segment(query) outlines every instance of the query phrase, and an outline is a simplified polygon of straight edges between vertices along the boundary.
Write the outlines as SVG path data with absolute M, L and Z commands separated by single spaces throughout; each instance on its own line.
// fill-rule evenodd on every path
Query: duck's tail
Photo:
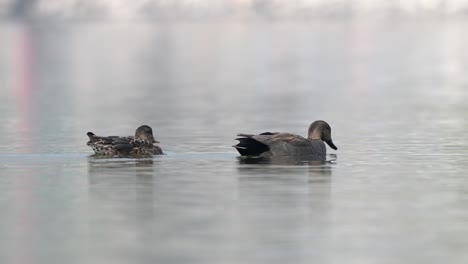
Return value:
M 253 138 L 254 135 L 248 134 L 238 134 L 236 140 L 240 141 L 239 142 L 238 144 L 233 146 L 241 155 L 242 156 L 258 156 L 265 152 L 270 150 L 268 146 L 258 141 Z
M 91 132 L 88 132 L 87 135 L 89 137 L 90 141 L 87 143 L 91 143 L 95 141 L 95 134 Z

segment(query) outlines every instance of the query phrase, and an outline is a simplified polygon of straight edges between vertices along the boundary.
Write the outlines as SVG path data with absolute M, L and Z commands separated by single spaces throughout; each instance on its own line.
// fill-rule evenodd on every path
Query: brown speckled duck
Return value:
M 312 123 L 309 128 L 307 138 L 297 135 L 289 133 L 276 133 L 266 132 L 258 135 L 246 134 L 238 134 L 238 137 L 239 143 L 234 146 L 242 156 L 258 156 L 262 157 L 285 156 L 326 156 L 326 147 L 324 142 L 328 144 L 332 149 L 337 150 L 337 148 L 334 144 L 331 137 L 331 128 L 327 122 L 319 120 Z
M 162 149 L 154 143 L 160 143 L 154 139 L 151 127 L 143 125 L 136 129 L 135 136 L 120 137 L 118 136 L 109 136 L 105 137 L 97 136 L 92 132 L 88 132 L 87 135 L 90 139 L 87 143 L 94 151 L 96 155 L 111 156 L 124 157 L 143 156 L 158 155 L 163 154 Z

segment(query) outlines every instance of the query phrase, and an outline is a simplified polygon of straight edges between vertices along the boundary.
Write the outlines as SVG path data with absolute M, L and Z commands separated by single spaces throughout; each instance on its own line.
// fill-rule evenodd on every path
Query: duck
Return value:
M 136 129 L 134 136 L 121 137 L 119 136 L 97 136 L 92 132 L 88 132 L 87 135 L 89 138 L 87 145 L 94 149 L 95 155 L 104 156 L 130 157 L 135 156 L 144 156 L 159 155 L 163 154 L 161 147 L 156 144 L 161 143 L 154 139 L 152 128 L 146 125 L 142 125 Z
M 239 152 L 241 156 L 256 156 L 268 158 L 278 156 L 320 156 L 324 157 L 326 154 L 326 148 L 325 143 L 331 148 L 335 150 L 338 149 L 333 142 L 331 136 L 331 128 L 329 124 L 322 120 L 315 121 L 309 126 L 307 138 L 292 133 L 266 132 L 257 135 L 251 134 L 237 134 L 238 144 L 233 146 Z

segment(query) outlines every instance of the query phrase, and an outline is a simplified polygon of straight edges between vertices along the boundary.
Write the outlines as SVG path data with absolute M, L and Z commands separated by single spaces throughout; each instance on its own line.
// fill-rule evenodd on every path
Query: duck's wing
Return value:
M 279 143 L 286 143 L 296 147 L 302 146 L 310 144 L 307 139 L 301 136 L 295 134 L 287 133 L 263 133 L 261 134 L 252 136 L 251 138 L 259 142 L 268 146 Z
M 133 137 L 129 137 L 109 136 L 106 137 L 102 136 L 98 136 L 91 132 L 88 132 L 87 134 L 90 140 L 88 143 L 94 144 L 107 145 L 112 145 L 116 147 L 116 149 L 120 148 L 124 148 L 127 144 L 131 146 L 131 142 L 133 139 Z
M 88 132 L 87 134 L 90 140 L 87 144 L 88 146 L 102 148 L 102 147 L 106 148 L 110 148 L 115 150 L 119 153 L 123 154 L 127 154 L 131 152 L 132 151 L 134 147 L 133 142 L 133 137 L 129 137 L 109 136 L 106 137 L 102 136 L 97 136 L 93 133 L 92 132 Z
M 288 156 L 292 155 L 297 156 L 309 155 L 313 155 L 318 149 L 312 145 L 311 141 L 310 141 L 303 137 L 295 134 L 287 133 L 277 133 L 273 135 L 258 135 L 253 137 L 256 141 L 260 142 L 268 147 L 270 151 L 268 155 L 275 156 Z
M 280 133 L 264 132 L 262 133 L 257 135 L 255 134 L 250 134 L 238 133 L 237 136 L 240 137 L 245 137 L 250 138 L 255 136 L 264 135 L 273 135 L 278 134 Z

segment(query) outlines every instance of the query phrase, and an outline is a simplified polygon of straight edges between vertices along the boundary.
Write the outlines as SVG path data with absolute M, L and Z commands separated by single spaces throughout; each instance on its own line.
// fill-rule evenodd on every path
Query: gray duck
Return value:
M 331 128 L 327 122 L 320 120 L 314 122 L 309 126 L 307 138 L 294 134 L 288 133 L 277 133 L 265 132 L 257 135 L 249 134 L 238 134 L 238 138 L 235 139 L 239 141 L 238 145 L 232 146 L 243 156 L 258 156 L 263 157 L 286 156 L 326 156 L 326 147 L 324 142 L 328 144 L 332 149 L 337 150 L 337 148 L 334 144 L 331 137 Z

